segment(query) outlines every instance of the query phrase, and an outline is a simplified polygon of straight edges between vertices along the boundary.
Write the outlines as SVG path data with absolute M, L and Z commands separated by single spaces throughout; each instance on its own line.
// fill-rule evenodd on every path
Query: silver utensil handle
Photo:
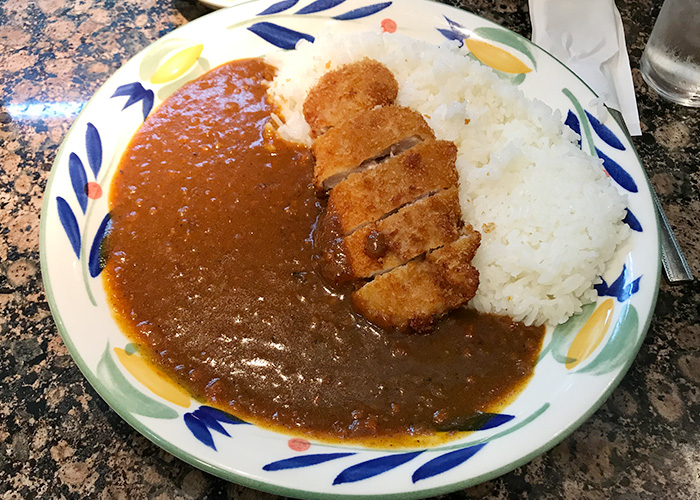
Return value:
M 694 280 L 691 270 L 684 256 L 660 202 L 653 188 L 651 190 L 654 203 L 660 219 L 661 259 L 667 279 L 671 283 L 676 283 Z
M 656 210 L 659 216 L 660 224 L 661 256 L 662 264 L 668 281 L 673 284 L 688 281 L 694 280 L 691 270 L 678 243 L 672 228 L 667 218 L 653 186 L 649 183 L 650 189 Z M 631 141 L 631 137 L 625 123 L 621 113 L 617 110 L 608 106 L 607 109 L 623 130 L 627 137 Z

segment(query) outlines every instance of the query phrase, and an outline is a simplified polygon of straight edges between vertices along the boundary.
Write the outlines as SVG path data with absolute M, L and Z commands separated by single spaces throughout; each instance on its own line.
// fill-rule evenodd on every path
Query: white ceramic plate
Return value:
M 321 498 L 370 495 L 410 498 L 433 495 L 463 488 L 503 474 L 555 445 L 582 423 L 605 400 L 627 370 L 643 340 L 655 301 L 660 273 L 657 224 L 647 180 L 630 141 L 609 114 L 593 104 L 594 93 L 558 61 L 523 38 L 474 15 L 443 5 L 420 0 L 374 3 L 370 0 L 245 1 L 187 24 L 142 51 L 109 79 L 84 109 L 60 148 L 47 186 L 41 221 L 41 256 L 43 277 L 54 318 L 74 359 L 95 389 L 134 428 L 168 451 L 203 470 L 241 484 L 285 495 Z M 528 97 L 536 97 L 562 112 L 568 125 L 580 131 L 584 150 L 603 156 L 605 168 L 629 201 L 628 222 L 636 231 L 606 271 L 597 304 L 586 306 L 584 313 L 546 335 L 543 351 L 530 384 L 499 418 L 464 439 L 431 449 L 394 451 L 333 446 L 296 439 L 243 423 L 196 401 L 156 375 L 133 348 L 110 315 L 100 277 L 99 248 L 109 216 L 107 201 L 111 178 L 124 148 L 150 111 L 184 83 L 229 60 L 291 48 L 299 38 L 309 38 L 330 26 L 336 33 L 385 29 L 438 44 L 446 39 L 468 40 L 460 50 L 469 53 L 469 40 L 482 40 L 481 51 L 472 51 L 484 64 L 500 67 L 502 77 L 519 86 Z

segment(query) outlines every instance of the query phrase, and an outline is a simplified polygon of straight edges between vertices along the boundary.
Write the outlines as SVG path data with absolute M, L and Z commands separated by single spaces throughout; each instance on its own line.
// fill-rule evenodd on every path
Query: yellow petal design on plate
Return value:
M 508 52 L 496 46 L 483 41 L 467 38 L 465 43 L 470 52 L 480 61 L 484 64 L 494 69 L 507 73 L 517 74 L 528 73 L 533 70 L 525 64 L 519 59 Z
M 607 299 L 593 312 L 574 339 L 567 354 L 568 361 L 565 365 L 567 369 L 572 369 L 593 353 L 605 336 L 610 326 L 614 308 L 614 303 L 612 299 Z
M 182 388 L 169 379 L 165 374 L 158 369 L 150 365 L 146 360 L 135 354 L 130 355 L 124 349 L 118 348 L 113 348 L 116 355 L 119 360 L 129 373 L 141 383 L 155 394 L 172 403 L 186 408 L 190 406 L 191 399 L 189 394 Z
M 151 78 L 151 83 L 158 84 L 166 83 L 175 79 L 182 75 L 193 66 L 203 51 L 203 45 L 199 44 L 182 50 L 171 57 L 160 66 Z

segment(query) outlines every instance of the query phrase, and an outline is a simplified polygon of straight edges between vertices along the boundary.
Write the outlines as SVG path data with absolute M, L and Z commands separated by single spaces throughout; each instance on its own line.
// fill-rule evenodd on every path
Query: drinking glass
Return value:
M 664 98 L 681 105 L 699 107 L 700 103 L 700 0 L 666 0 L 663 5 L 652 31 L 641 60 L 641 70 L 643 78 L 651 88 Z

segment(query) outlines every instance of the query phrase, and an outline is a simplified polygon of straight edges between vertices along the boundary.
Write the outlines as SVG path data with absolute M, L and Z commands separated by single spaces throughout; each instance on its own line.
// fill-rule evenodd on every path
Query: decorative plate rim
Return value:
M 490 480 L 511 471 L 535 458 L 558 444 L 577 429 L 601 407 L 628 371 L 644 341 L 650 325 L 658 295 L 661 276 L 661 267 L 657 260 L 660 250 L 660 237 L 658 216 L 655 212 L 654 226 L 647 228 L 655 233 L 657 262 L 649 311 L 644 325 L 639 325 L 640 333 L 619 371 L 607 384 L 598 398 L 578 419 L 557 431 L 554 436 L 531 452 L 485 473 L 457 482 L 452 482 L 431 488 L 394 493 L 370 495 L 347 493 L 332 493 L 299 489 L 255 479 L 246 474 L 224 469 L 202 460 L 174 443 L 156 434 L 123 406 L 120 400 L 112 395 L 98 375 L 93 374 L 71 337 L 56 302 L 56 297 L 48 276 L 47 245 L 47 214 L 49 209 L 50 197 L 45 195 L 51 191 L 58 170 L 57 166 L 77 129 L 76 124 L 80 123 L 102 89 L 121 77 L 117 69 L 99 88 L 87 102 L 74 121 L 57 151 L 44 192 L 40 220 L 40 262 L 43 283 L 51 312 L 60 334 L 70 353 L 85 378 L 105 402 L 126 422 L 156 445 L 184 461 L 204 471 L 233 482 L 267 492 L 303 498 L 397 498 L 406 499 L 419 498 L 452 492 Z M 415 0 L 420 3 L 433 4 L 452 11 L 469 14 L 478 18 L 491 26 L 506 29 L 494 22 L 468 11 L 430 0 Z M 643 176 L 650 191 L 651 185 L 638 153 L 627 130 L 617 117 L 612 115 L 614 120 L 620 125 L 642 169 Z M 598 96 L 582 79 L 549 52 L 536 46 L 587 87 L 593 95 Z M 266 3 L 268 0 L 249 0 L 226 8 L 233 9 L 250 3 Z M 191 22 L 187 25 L 206 23 L 208 15 L 217 15 L 213 12 Z M 138 59 L 150 48 L 154 41 L 128 60 Z M 176 29 L 165 35 L 171 35 Z

